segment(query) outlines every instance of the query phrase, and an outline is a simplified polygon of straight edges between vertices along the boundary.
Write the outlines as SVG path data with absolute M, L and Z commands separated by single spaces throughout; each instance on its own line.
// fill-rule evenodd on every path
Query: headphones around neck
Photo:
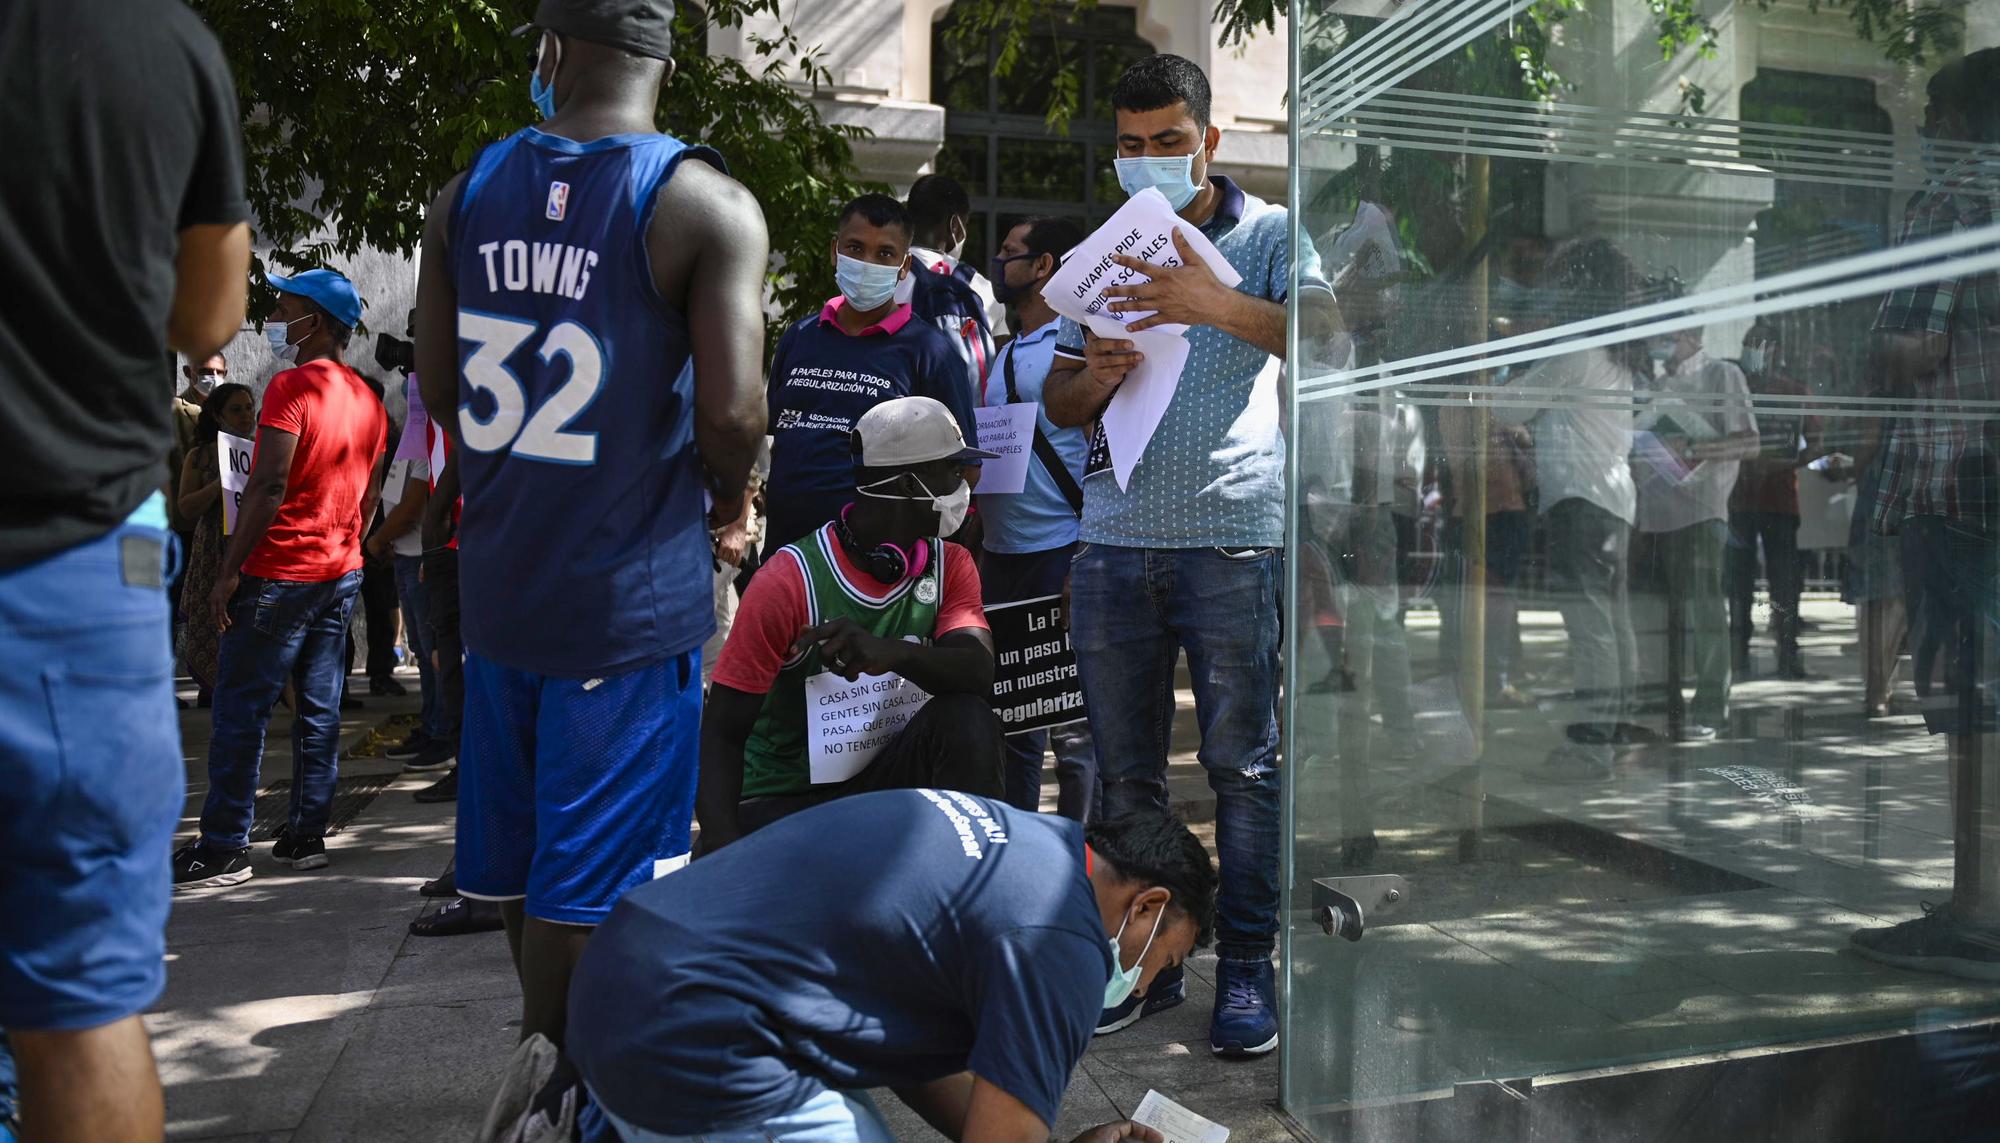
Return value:
M 930 542 L 921 538 L 910 548 L 886 542 L 871 548 L 863 548 L 853 535 L 846 520 L 853 504 L 843 507 L 836 521 L 836 531 L 843 546 L 871 577 L 885 584 L 896 584 L 923 574 L 930 561 Z

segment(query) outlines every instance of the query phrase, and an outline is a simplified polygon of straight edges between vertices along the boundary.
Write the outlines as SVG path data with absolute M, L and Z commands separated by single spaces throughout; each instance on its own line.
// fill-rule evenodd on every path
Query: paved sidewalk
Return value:
M 239 887 L 178 895 L 168 932 L 170 983 L 148 1019 L 166 1087 L 170 1139 L 235 1143 L 450 1141 L 474 1133 L 518 1034 L 519 999 L 503 935 L 416 939 L 406 925 L 436 903 L 418 897 L 417 886 L 446 869 L 453 843 L 453 807 L 417 805 L 409 796 L 437 775 L 403 774 L 361 811 L 352 825 L 329 838 L 330 868 L 303 874 L 271 863 L 264 844 L 254 851 L 255 877 Z M 1216 1061 L 1205 1044 L 1215 961 L 1206 956 L 1190 961 L 1188 1004 L 1096 1043 L 1072 1082 L 1055 1135 L 1064 1140 L 1091 1124 L 1128 1115 L 1150 1086 L 1233 1128 L 1232 1143 L 1292 1138 L 1270 1108 L 1278 1089 L 1276 1056 L 1248 1063 Z M 1172 785 L 1192 818 L 1213 817 L 1191 749 L 1197 739 L 1185 695 Z M 187 711 L 181 718 L 191 780 L 185 835 L 191 835 L 205 785 L 208 711 Z M 343 726 L 349 748 L 385 719 L 415 710 L 414 698 L 370 699 Z M 290 775 L 289 717 L 281 712 L 271 726 L 263 784 Z M 935 1140 L 931 1130 L 886 1094 L 881 1101 L 900 1138 Z M 342 776 L 392 772 L 391 762 L 343 757 Z

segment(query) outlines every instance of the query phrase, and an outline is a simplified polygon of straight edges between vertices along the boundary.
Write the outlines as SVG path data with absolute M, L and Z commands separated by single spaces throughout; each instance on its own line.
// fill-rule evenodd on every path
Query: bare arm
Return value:
M 419 480 L 406 480 L 402 498 L 384 518 L 383 522 L 368 542 L 375 555 L 386 549 L 396 540 L 408 534 L 420 524 L 430 496 L 427 482 Z
M 254 463 L 247 479 L 234 530 L 229 538 L 210 599 L 210 611 L 220 631 L 229 628 L 228 603 L 239 581 L 241 566 L 264 537 L 286 495 L 291 465 L 298 439 L 295 434 L 268 427 L 259 427 Z
M 898 1098 L 915 1111 L 934 1129 L 946 1138 L 956 1140 L 963 1135 L 976 1079 L 972 1072 L 966 1071 L 918 1086 L 893 1089 Z
M 244 325 L 250 264 L 250 231 L 247 223 L 193 225 L 181 230 L 175 261 L 176 281 L 167 332 L 169 346 L 197 362 L 218 351 Z
M 1073 427 L 1087 424 L 1100 414 L 1130 370 L 1143 359 L 1130 341 L 1119 339 L 1099 339 L 1085 329 L 1086 359 L 1081 362 L 1059 351 L 1053 359 L 1043 389 L 1044 411 L 1056 427 Z
M 456 290 L 450 270 L 448 242 L 450 212 L 464 174 L 454 177 L 439 193 L 426 216 L 416 302 L 414 362 L 424 406 L 429 416 L 459 445 L 458 406 L 458 347 Z
M 218 472 L 212 472 L 207 465 L 201 463 L 202 449 L 190 450 L 183 460 L 178 508 L 181 515 L 188 520 L 197 519 L 220 499 L 222 491 Z M 212 456 L 214 451 L 211 447 L 207 452 Z
M 851 620 L 841 617 L 802 632 L 792 649 L 794 655 L 811 642 L 818 641 L 821 660 L 833 673 L 852 681 L 864 674 L 897 673 L 933 695 L 960 693 L 985 697 L 991 693 L 995 657 L 990 632 L 983 628 L 963 627 L 942 634 L 929 646 L 899 639 L 890 639 L 871 635 Z
M 708 474 L 715 507 L 714 526 L 735 517 L 767 426 L 766 389 L 763 373 L 763 292 L 769 263 L 767 230 L 760 207 L 746 188 L 704 162 L 689 159 L 661 189 L 648 237 L 648 254 L 661 297 L 687 315 L 694 357 L 696 446 Z
M 719 682 L 712 682 L 703 710 L 700 730 L 699 765 L 696 813 L 701 830 L 701 853 L 706 856 L 742 836 L 737 811 L 742 793 L 745 748 L 766 696 L 736 690 Z
M 1046 1143 L 1050 1138 L 1050 1126 L 1018 1099 L 983 1078 L 973 1077 L 963 1131 L 955 1137 L 961 1143 Z M 1135 1139 L 1145 1143 L 1165 1143 L 1162 1137 L 1155 1129 L 1124 1121 L 1094 1127 L 1076 1137 L 1075 1143 L 1113 1143 L 1125 1139 Z
M 380 492 L 388 464 L 388 454 L 386 450 L 377 456 L 371 470 L 368 484 L 364 492 L 360 505 L 360 528 L 365 533 L 378 505 Z

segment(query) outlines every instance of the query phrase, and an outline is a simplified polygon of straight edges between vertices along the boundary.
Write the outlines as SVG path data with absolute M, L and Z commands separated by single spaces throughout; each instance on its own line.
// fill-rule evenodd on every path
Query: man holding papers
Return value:
M 965 445 L 956 420 L 943 404 L 926 396 L 890 400 L 861 415 L 851 436 L 852 499 L 829 522 L 768 558 L 748 589 L 715 670 L 703 717 L 697 809 L 704 855 L 788 814 L 846 795 L 885 788 L 936 787 L 995 797 L 1000 795 L 1001 727 L 989 704 L 994 668 L 993 645 L 970 552 L 939 537 L 958 531 L 969 506 L 970 490 L 960 470 L 964 462 L 994 455 Z
M 1166 803 L 1165 777 L 1176 646 L 1188 652 L 1202 737 L 1199 755 L 1216 793 L 1221 880 L 1217 927 L 1220 964 L 1210 1042 L 1217 1054 L 1262 1054 L 1278 1045 L 1271 962 L 1279 900 L 1278 678 L 1284 448 L 1278 391 L 1293 270 L 1286 212 L 1207 172 L 1221 134 L 1209 123 L 1210 87 L 1200 68 L 1180 56 L 1156 55 L 1131 64 L 1114 88 L 1119 178 L 1136 213 L 1161 196 L 1177 216 L 1166 233 L 1108 224 L 1064 264 L 1066 293 L 1053 278 L 1044 296 L 1061 312 L 1079 293 L 1106 303 L 1088 316 L 1096 333 L 1066 315 L 1043 396 L 1047 416 L 1058 427 L 1099 422 L 1085 479 L 1080 544 L 1071 569 L 1072 636 L 1099 753 L 1105 815 Z M 1338 333 L 1340 316 L 1309 247 L 1299 267 L 1303 329 L 1312 337 Z M 1168 971 L 1147 994 L 1106 1010 L 1098 1031 L 1114 1031 L 1185 998 L 1179 971 Z M 1127 337 L 1102 337 L 1106 317 L 1126 324 Z M 1087 277 L 1068 282 L 1073 265 Z
M 567 1050 L 591 1097 L 578 1120 L 587 1143 L 747 1143 L 892 1143 L 868 1089 L 888 1087 L 948 1140 L 1047 1140 L 1101 1004 L 1145 989 L 1209 939 L 1217 876 L 1202 843 L 1169 811 L 1152 809 L 1090 827 L 957 792 L 922 789 L 878 792 L 814 808 L 627 895 L 585 951 L 574 991 Z M 1121 1120 L 1085 1131 L 1077 1143 L 1165 1142 L 1158 1131 Z

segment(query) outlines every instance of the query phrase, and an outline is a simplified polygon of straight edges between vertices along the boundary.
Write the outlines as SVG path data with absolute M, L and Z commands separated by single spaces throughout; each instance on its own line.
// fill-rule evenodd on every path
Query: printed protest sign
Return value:
M 822 672 L 806 679 L 806 701 L 809 724 L 808 754 L 810 782 L 815 785 L 843 782 L 862 771 L 894 736 L 901 731 L 931 697 L 925 690 L 896 674 L 864 675 L 852 683 L 832 672 Z
M 998 457 L 984 461 L 977 490 L 981 495 L 1019 493 L 1024 490 L 1029 457 L 1032 451 L 1038 408 L 1034 401 L 984 407 L 977 409 L 979 448 L 997 453 Z
M 1189 352 L 1185 325 L 1171 323 L 1135 333 L 1125 327 L 1151 312 L 1109 313 L 1106 291 L 1149 280 L 1145 274 L 1114 261 L 1119 254 L 1162 267 L 1178 267 L 1183 261 L 1172 236 L 1177 232 L 1224 285 L 1235 287 L 1242 277 L 1198 228 L 1179 218 L 1159 191 L 1149 188 L 1136 195 L 1071 253 L 1043 288 L 1043 297 L 1057 312 L 1078 322 L 1098 337 L 1130 340 L 1144 360 L 1129 371 L 1100 418 L 1097 447 L 1123 490 L 1173 398 Z
M 1075 656 L 1062 621 L 1062 603 L 1059 595 L 987 606 L 986 613 L 996 647 L 996 666 L 992 705 L 1001 719 L 1004 733 L 1015 734 L 1083 721 L 1085 710 Z
M 1087 325 L 1097 316 L 1123 325 L 1150 315 L 1146 312 L 1108 313 L 1106 290 L 1148 280 L 1144 274 L 1114 261 L 1119 254 L 1162 267 L 1180 266 L 1181 258 L 1172 236 L 1176 230 L 1223 284 L 1234 288 L 1242 278 L 1200 229 L 1179 218 L 1160 191 L 1149 188 L 1132 197 L 1108 220 L 1068 254 L 1042 290 L 1043 298 L 1057 313 Z M 1171 323 L 1156 327 L 1160 333 L 1179 335 L 1189 327 Z M 1121 336 L 1097 327 L 1100 336 Z
M 225 534 L 233 534 L 243 492 L 246 487 L 254 449 L 254 440 L 219 432 L 217 436 L 218 460 L 221 479 Z

